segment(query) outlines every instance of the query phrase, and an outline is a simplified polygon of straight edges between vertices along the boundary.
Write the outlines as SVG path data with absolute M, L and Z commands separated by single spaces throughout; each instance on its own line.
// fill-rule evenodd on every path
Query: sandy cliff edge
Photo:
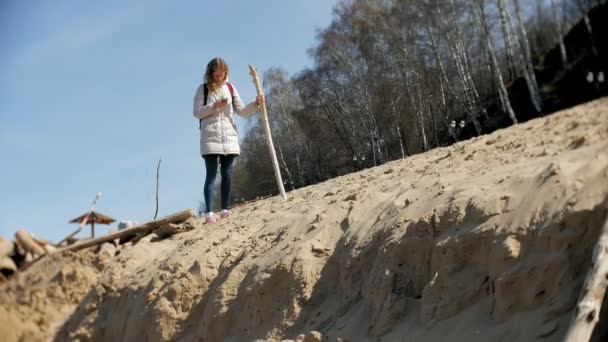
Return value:
M 484 340 L 509 341 L 560 340 L 568 325 L 608 204 L 608 97 L 460 143 L 290 192 L 288 202 L 276 197 L 236 207 L 231 217 L 212 226 L 194 218 L 183 225 L 186 232 L 155 242 L 149 236 L 137 244 L 121 247 L 115 257 L 100 258 L 90 250 L 45 258 L 0 287 L 0 335 L 10 340 L 135 340 L 252 341 L 256 339 L 293 339 L 299 334 L 318 329 L 332 341 L 341 336 L 351 341 Z

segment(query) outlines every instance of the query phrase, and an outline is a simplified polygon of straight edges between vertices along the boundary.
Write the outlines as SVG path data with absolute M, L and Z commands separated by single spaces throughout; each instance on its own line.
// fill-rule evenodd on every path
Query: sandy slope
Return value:
M 251 341 L 257 339 L 290 339 L 312 330 L 319 330 L 332 341 L 341 336 L 351 341 L 488 341 L 560 340 L 565 332 L 608 204 L 608 97 L 578 107 L 445 148 L 441 148 L 289 193 L 286 203 L 280 197 L 254 202 L 235 209 L 231 217 L 212 226 L 193 219 L 181 227 L 185 232 L 157 242 L 148 237 L 136 245 L 121 248 L 117 256 L 99 262 L 92 252 L 54 256 L 38 263 L 0 289 L 0 329 L 0 335 L 16 341 L 19 336 L 34 339 L 130 341 L 152 340 Z

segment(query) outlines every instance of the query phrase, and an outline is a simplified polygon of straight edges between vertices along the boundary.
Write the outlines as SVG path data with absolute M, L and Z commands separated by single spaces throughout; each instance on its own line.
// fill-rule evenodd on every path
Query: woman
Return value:
M 219 161 L 221 172 L 221 217 L 226 218 L 229 214 L 228 207 L 231 188 L 231 175 L 233 161 L 240 153 L 237 130 L 234 115 L 248 116 L 256 112 L 258 107 L 264 100 L 264 96 L 259 96 L 251 103 L 244 105 L 235 87 L 227 82 L 229 70 L 225 61 L 220 58 L 214 58 L 208 63 L 204 79 L 204 83 L 199 86 L 194 99 L 193 115 L 200 120 L 200 129 L 201 135 L 200 142 L 201 154 L 205 162 L 206 176 L 204 187 L 204 197 L 206 208 L 206 223 L 216 223 L 213 212 L 214 188 Z

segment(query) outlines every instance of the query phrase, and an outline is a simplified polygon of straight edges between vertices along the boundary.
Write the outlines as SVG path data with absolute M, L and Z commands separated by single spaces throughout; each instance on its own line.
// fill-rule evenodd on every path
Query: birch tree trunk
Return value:
M 515 66 L 517 62 L 514 51 L 512 35 L 511 34 L 511 27 L 507 9 L 506 7 L 505 0 L 497 0 L 501 24 L 501 29 L 505 46 L 505 50 L 509 74 L 509 79 L 513 80 L 513 79 L 517 78 L 517 72 Z
M 542 100 L 540 94 L 539 87 L 536 79 L 529 43 L 527 32 L 524 25 L 521 13 L 521 9 L 519 4 L 519 0 L 513 0 L 515 7 L 515 11 L 518 23 L 519 31 L 519 38 L 518 40 L 520 48 L 523 54 L 523 63 L 524 73 L 532 102 L 537 112 L 542 112 Z
M 419 108 L 418 112 L 419 120 L 421 128 L 421 132 L 423 140 L 423 147 L 424 151 L 428 151 L 429 149 L 428 141 L 425 128 L 424 112 L 424 108 L 425 106 L 423 102 L 422 97 L 420 86 L 418 88 L 418 93 L 419 103 L 418 108 Z
M 577 7 L 578 7 L 583 17 L 584 22 L 590 38 L 591 45 L 592 51 L 595 56 L 598 56 L 598 52 L 596 46 L 593 36 L 592 28 L 588 14 L 589 9 L 587 7 L 585 3 L 581 0 L 576 0 Z
M 415 86 L 410 83 L 408 74 L 403 74 L 404 83 L 409 95 L 411 104 L 414 109 L 416 113 L 415 128 L 416 126 L 416 135 L 418 138 L 422 137 L 423 141 L 423 148 L 426 152 L 428 147 L 426 136 L 424 129 L 424 120 L 422 112 L 422 104 L 416 100 L 416 95 L 418 95 L 419 99 L 421 98 L 421 91 L 420 89 L 421 85 L 419 84 Z M 418 123 L 420 123 L 420 133 L 418 130 Z M 417 94 L 414 94 L 415 90 Z M 407 51 L 404 52 L 407 54 Z
M 288 179 L 287 183 L 292 182 L 293 182 L 293 179 L 292 174 L 285 160 L 281 146 L 279 145 L 277 148 L 280 161 L 284 170 L 285 170 L 287 181 Z
M 370 132 L 371 147 L 372 151 L 373 165 L 374 167 L 377 166 L 376 161 L 376 148 L 374 132 Z
M 485 109 L 481 104 L 481 100 L 476 86 L 474 81 L 472 77 L 473 73 L 471 69 L 470 59 L 466 48 L 464 44 L 465 40 L 462 30 L 456 19 L 454 0 L 451 0 L 452 12 L 452 19 L 455 24 L 456 32 L 458 38 L 456 41 L 456 45 L 460 47 L 460 52 L 464 62 L 465 72 L 465 76 L 467 80 L 469 89 L 472 93 L 472 96 L 474 100 L 474 104 L 475 112 L 471 114 L 474 119 L 475 115 L 480 112 L 488 119 L 487 113 Z
M 468 110 L 466 104 L 462 103 L 462 96 L 456 92 L 449 79 L 447 75 L 443 60 L 439 52 L 439 49 L 435 38 L 431 28 L 430 21 L 431 13 L 427 13 L 426 16 L 427 18 L 425 22 L 427 30 L 431 43 L 432 50 L 435 57 L 435 61 L 439 67 L 440 73 L 440 84 L 443 107 L 442 110 L 446 111 L 447 109 L 445 97 L 445 92 L 443 88 L 444 82 L 447 87 L 455 100 L 462 105 L 463 109 Z M 478 123 L 474 125 L 477 131 L 478 126 L 481 127 Z M 478 120 L 474 117 L 471 119 L 476 121 Z M 481 134 L 480 129 L 477 134 Z
M 555 23 L 556 23 L 557 36 L 560 48 L 560 52 L 563 66 L 566 67 L 568 63 L 567 59 L 567 55 L 564 41 L 563 37 L 563 33 L 562 22 L 558 15 L 555 0 L 550 0 Z
M 450 0 L 452 5 L 451 22 L 448 22 L 439 7 L 438 3 L 436 7 L 439 18 L 443 18 L 443 24 L 445 28 L 456 28 L 455 39 L 446 32 L 446 38 L 452 54 L 452 58 L 455 62 L 460 79 L 463 87 L 465 102 L 467 105 L 467 116 L 472 123 L 474 124 L 477 134 L 480 135 L 482 131 L 481 126 L 476 118 L 476 114 L 478 111 L 478 103 L 475 98 L 476 89 L 471 90 L 471 77 L 467 75 L 464 63 L 468 63 L 468 58 L 466 55 L 466 50 L 461 48 L 462 44 L 458 43 L 462 40 L 462 36 L 459 25 L 455 18 L 455 9 L 453 0 Z
M 446 33 L 446 37 L 452 56 L 452 58 L 455 64 L 464 93 L 464 99 L 467 105 L 467 113 L 473 113 L 476 111 L 476 107 L 474 99 L 472 97 L 472 93 L 469 88 L 468 78 L 466 77 L 464 68 L 462 64 L 462 58 L 459 47 L 457 45 L 458 38 L 454 39 L 447 31 Z M 437 6 L 437 11 L 440 18 L 444 18 L 443 23 L 445 28 L 457 26 L 458 25 L 453 17 L 452 18 L 451 22 L 448 22 L 446 18 L 440 11 L 439 6 Z
M 390 104 L 391 112 L 393 119 L 399 143 L 400 152 L 401 154 L 401 158 L 405 158 L 405 151 L 403 143 L 403 135 L 400 126 L 400 122 L 397 107 L 396 109 L 397 104 L 401 99 L 401 94 L 400 94 L 396 96 L 391 96 L 391 102 Z
M 435 140 L 435 146 L 439 146 L 439 142 L 437 128 L 435 117 L 433 113 L 432 101 L 429 101 L 429 114 L 431 121 L 432 126 Z
M 498 83 L 500 95 L 504 102 L 508 114 L 514 125 L 518 123 L 516 116 L 511 106 L 507 91 L 505 87 L 502 75 L 495 54 L 492 41 L 490 35 L 485 18 L 484 9 L 484 5 L 483 0 L 480 2 L 476 2 L 473 6 L 473 11 L 480 27 L 481 27 L 481 34 L 482 34 L 490 54 L 491 59 L 494 66 L 495 75 Z
M 449 135 L 453 138 L 454 142 L 458 142 L 458 139 L 455 133 L 453 127 L 452 129 L 450 118 L 447 112 L 447 105 L 445 97 L 445 93 L 443 85 L 443 83 L 440 79 L 440 88 L 442 103 L 442 110 L 444 113 L 444 117 L 447 128 Z

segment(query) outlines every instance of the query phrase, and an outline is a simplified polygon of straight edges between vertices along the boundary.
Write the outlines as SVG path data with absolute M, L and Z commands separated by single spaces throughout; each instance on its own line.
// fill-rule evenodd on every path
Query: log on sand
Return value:
M 45 249 L 40 246 L 28 232 L 22 229 L 20 229 L 15 233 L 15 237 L 20 246 L 28 252 L 32 253 L 34 255 L 40 256 L 46 254 Z
M 9 275 L 17 271 L 17 267 L 13 260 L 9 257 L 1 257 L 0 260 L 0 272 L 4 274 L 8 274 Z
M 608 283 L 608 214 L 601 230 L 599 239 L 594 249 L 591 268 L 588 274 L 576 308 L 569 328 L 565 336 L 564 341 L 570 342 L 579 341 L 589 341 L 595 326 L 598 321 L 602 304 Z
M 0 258 L 4 257 L 9 256 L 13 253 L 15 248 L 14 243 L 13 241 L 8 241 L 2 238 L 0 238 Z
M 162 218 L 129 228 L 97 238 L 85 240 L 63 248 L 57 249 L 56 252 L 70 251 L 74 251 L 98 245 L 102 243 L 111 241 L 115 239 L 123 238 L 131 236 L 145 235 L 166 224 L 171 223 L 180 223 L 192 217 L 193 213 L 192 209 L 188 209 Z

